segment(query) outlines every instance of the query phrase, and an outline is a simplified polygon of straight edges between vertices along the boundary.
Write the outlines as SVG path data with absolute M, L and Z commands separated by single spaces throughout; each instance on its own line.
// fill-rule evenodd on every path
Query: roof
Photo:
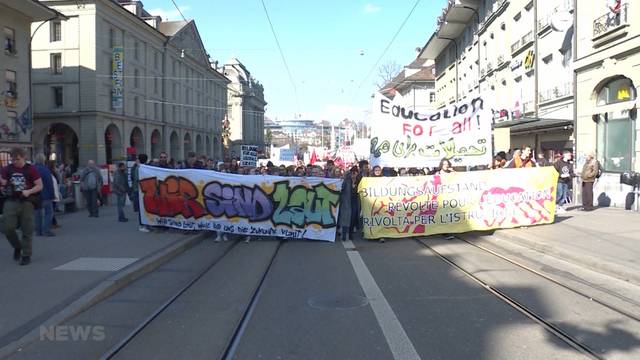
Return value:
M 159 26 L 158 30 L 162 33 L 167 36 L 173 36 L 177 33 L 189 23 L 188 21 L 181 20 L 179 21 L 164 21 L 159 24 Z
M 435 81 L 435 77 L 433 73 L 434 65 L 431 65 L 426 67 L 422 66 L 419 71 L 409 76 L 406 76 L 407 72 L 406 70 L 402 70 L 399 74 L 390 81 L 384 85 L 380 92 L 386 96 L 392 99 L 395 95 L 395 90 L 408 86 L 413 83 Z M 411 64 L 415 64 L 420 63 L 417 61 L 415 61 Z M 426 60 L 422 61 L 423 64 Z M 406 69 L 411 67 L 407 66 Z
M 433 72 L 434 67 L 433 65 L 431 66 L 425 67 L 416 73 L 406 78 L 405 81 L 415 82 L 418 81 L 435 81 L 435 76 Z
M 419 69 L 423 68 L 425 63 L 427 60 L 428 59 L 424 58 L 417 57 L 414 61 L 407 66 L 406 67 L 406 68 L 413 69 Z
M 5 6 L 23 14 L 33 21 L 43 21 L 55 19 L 60 19 L 64 20 L 68 19 L 65 15 L 47 6 L 36 0 L 0 0 L 0 5 Z

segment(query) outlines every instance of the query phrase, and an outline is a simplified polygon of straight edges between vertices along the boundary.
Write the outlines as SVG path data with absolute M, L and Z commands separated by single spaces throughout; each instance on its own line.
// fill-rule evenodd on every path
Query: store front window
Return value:
M 600 106 L 618 103 L 628 101 L 632 101 L 636 99 L 636 91 L 630 79 L 625 77 L 620 77 L 613 79 L 601 88 L 598 93 L 597 101 L 597 105 Z
M 630 111 L 615 111 L 606 113 L 599 117 L 597 128 L 597 145 L 598 159 L 606 172 L 620 172 L 631 171 L 633 167 L 633 158 L 635 151 L 635 121 L 631 118 Z M 597 106 L 602 106 L 626 102 L 631 102 L 636 99 L 637 93 L 632 81 L 628 78 L 621 76 L 613 78 L 604 84 L 597 92 Z M 630 103 L 629 109 L 633 108 L 633 103 Z

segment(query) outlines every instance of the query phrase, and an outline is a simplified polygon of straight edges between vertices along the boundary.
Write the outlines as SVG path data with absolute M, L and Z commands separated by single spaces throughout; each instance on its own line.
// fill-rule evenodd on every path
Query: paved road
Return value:
M 622 291 L 597 284 L 590 288 L 592 276 L 586 269 L 544 265 L 544 259 L 526 259 L 525 252 L 518 253 L 518 260 L 545 269 L 571 288 L 564 287 L 465 242 L 432 237 L 421 242 L 409 239 L 380 243 L 363 241 L 331 243 L 270 240 L 243 242 L 203 242 L 123 290 L 64 324 L 67 328 L 99 327 L 106 336 L 76 341 L 58 338 L 38 340 L 12 357 L 18 359 L 97 358 L 118 347 L 115 359 L 231 358 L 238 359 L 517 359 L 580 359 L 585 358 L 640 359 L 640 322 L 634 318 L 634 298 L 640 294 L 632 285 Z M 611 304 L 610 308 L 588 299 L 590 295 Z M 514 251 L 493 248 L 506 256 L 515 258 Z M 496 292 L 518 304 L 519 308 L 499 298 Z M 120 349 L 123 339 L 129 341 Z
M 84 211 L 57 217 L 62 228 L 55 230 L 56 237 L 35 237 L 33 247 L 33 262 L 28 266 L 19 266 L 11 260 L 10 248 L 2 236 L 0 247 L 0 275 L 0 287 L 2 291 L 0 325 L 0 348 L 19 338 L 114 273 L 109 269 L 93 270 L 88 267 L 79 271 L 54 269 L 80 258 L 92 258 L 96 262 L 104 261 L 102 265 L 114 265 L 119 261 L 136 261 L 187 237 L 173 232 L 153 233 L 142 233 L 137 231 L 138 224 L 133 220 L 127 223 L 118 223 L 115 207 L 102 207 L 99 218 L 89 218 Z

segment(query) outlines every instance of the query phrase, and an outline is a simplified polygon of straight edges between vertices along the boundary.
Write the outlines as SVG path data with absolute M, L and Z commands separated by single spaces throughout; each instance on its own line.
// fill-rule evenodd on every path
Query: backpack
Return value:
M 597 162 L 596 160 L 597 170 L 596 178 L 600 178 L 603 172 L 603 170 L 601 165 L 598 160 Z
M 96 190 L 98 187 L 98 182 L 97 177 L 95 171 L 91 170 L 89 170 L 84 176 L 81 183 L 81 190 L 83 191 L 92 190 Z

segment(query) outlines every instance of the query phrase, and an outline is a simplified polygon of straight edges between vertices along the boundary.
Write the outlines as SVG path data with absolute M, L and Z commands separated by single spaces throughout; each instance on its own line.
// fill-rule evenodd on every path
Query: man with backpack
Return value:
M 3 168 L 0 175 L 0 183 L 3 187 L 7 197 L 3 207 L 3 221 L 2 231 L 14 249 L 13 260 L 20 261 L 20 265 L 27 265 L 31 262 L 33 233 L 34 229 L 34 206 L 39 200 L 38 193 L 43 189 L 43 184 L 39 174 L 35 167 L 26 163 L 26 152 L 21 148 L 15 148 L 11 150 L 12 163 Z M 20 225 L 23 239 L 20 240 L 15 230 Z
M 80 186 L 87 202 L 87 208 L 89 213 L 89 217 L 98 217 L 98 194 L 103 185 L 102 177 L 100 171 L 93 160 L 89 160 L 86 168 L 83 169 L 80 178 Z

